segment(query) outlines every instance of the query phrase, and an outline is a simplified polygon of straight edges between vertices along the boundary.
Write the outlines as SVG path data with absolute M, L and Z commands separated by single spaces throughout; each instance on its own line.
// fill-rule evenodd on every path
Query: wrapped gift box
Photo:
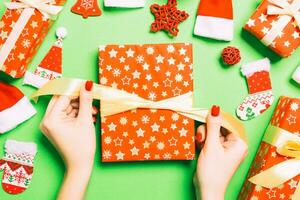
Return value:
M 192 68 L 193 61 L 191 44 L 150 44 L 148 45 L 108 45 L 99 47 L 99 58 L 100 84 L 123 90 L 130 93 L 133 93 L 145 99 L 153 101 L 158 101 L 185 94 L 189 92 L 193 91 Z M 195 150 L 194 139 L 194 121 L 175 112 L 167 110 L 159 110 L 138 108 L 138 109 L 125 112 L 106 117 L 101 117 L 102 157 L 103 162 L 139 161 L 146 160 L 190 160 L 194 159 Z
M 295 10 L 299 10 L 299 5 L 296 5 L 298 0 L 287 1 L 283 0 L 282 1 L 268 0 L 263 0 L 257 9 L 248 21 L 244 27 L 248 31 L 259 39 L 267 46 L 282 57 L 286 57 L 292 54 L 299 45 L 300 43 L 300 31 L 299 26 L 300 24 L 296 22 L 295 17 L 289 13 L 289 6 L 292 4 Z M 294 14 L 298 15 L 299 11 Z
M 26 5 L 20 1 L 12 1 L 18 5 L 12 5 L 13 9 L 7 8 L 0 22 L 0 70 L 11 76 L 15 78 L 19 78 L 23 76 L 26 70 L 28 65 L 34 56 L 38 48 L 41 44 L 49 29 L 53 21 L 54 20 L 50 20 L 55 17 L 53 13 L 59 12 L 57 7 L 52 6 L 62 6 L 66 0 L 55 0 L 56 3 L 52 5 L 45 3 L 44 9 L 50 7 L 49 13 L 32 7 L 23 9 L 24 8 L 16 8 L 21 7 Z
M 286 182 L 270 189 L 263 187 L 260 185 L 251 183 L 248 179 L 254 176 L 291 158 L 280 155 L 277 151 L 277 147 L 276 147 L 265 141 L 266 135 L 265 135 L 252 166 L 249 172 L 247 180 L 243 186 L 238 199 L 243 200 L 255 200 L 288 199 L 292 199 L 292 198 L 297 187 L 298 182 L 300 179 L 299 175 L 287 180 Z M 283 130 L 288 132 L 288 135 L 295 137 L 299 140 L 300 126 L 300 99 L 285 97 L 281 97 L 279 101 L 278 105 L 272 118 L 270 124 Z M 266 134 L 275 134 L 275 132 L 269 131 L 269 133 L 267 128 Z M 272 135 L 267 136 L 270 138 L 274 136 L 276 137 L 278 136 Z M 270 179 L 275 178 L 271 177 Z

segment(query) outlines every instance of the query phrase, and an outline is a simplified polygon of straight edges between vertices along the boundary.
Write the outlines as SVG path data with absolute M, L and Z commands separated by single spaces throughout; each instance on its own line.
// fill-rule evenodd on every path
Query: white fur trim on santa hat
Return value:
M 104 3 L 106 7 L 118 7 L 131 8 L 135 8 L 144 7 L 145 5 L 145 4 L 144 0 L 104 0 Z
M 35 143 L 31 142 L 22 142 L 14 140 L 7 140 L 5 143 L 5 147 L 6 153 L 11 154 L 19 155 L 20 154 L 29 154 L 29 155 L 34 157 L 36 155 L 37 151 L 37 145 Z
M 241 70 L 242 74 L 247 77 L 251 76 L 253 73 L 263 71 L 270 71 L 270 60 L 268 58 L 264 58 L 264 59 L 259 60 L 249 63 L 242 65 Z
M 11 107 L 6 109 L 2 111 L 0 111 L 0 133 L 4 133 L 14 128 L 18 125 L 32 117 L 32 116 L 36 114 L 36 110 L 35 109 L 26 97 L 24 96 L 23 98 L 19 100 L 16 104 Z
M 49 82 L 49 79 L 45 78 L 44 78 L 33 73 L 27 71 L 25 74 L 23 82 L 24 85 L 29 85 L 33 86 L 37 88 L 41 88 L 43 86 L 48 82 Z
M 197 16 L 196 23 L 194 29 L 194 34 L 196 35 L 214 39 L 227 41 L 231 41 L 233 38 L 234 24 L 232 19 L 218 18 L 219 17 L 199 16 L 201 15 Z
M 293 77 L 293 80 L 300 84 L 300 65 L 295 71 L 293 74 L 292 79 Z

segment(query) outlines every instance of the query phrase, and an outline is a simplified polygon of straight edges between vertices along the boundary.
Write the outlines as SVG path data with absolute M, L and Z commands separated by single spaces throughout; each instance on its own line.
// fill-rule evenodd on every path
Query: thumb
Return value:
M 208 148 L 210 147 L 214 148 L 217 146 L 221 146 L 220 138 L 221 120 L 220 111 L 220 107 L 214 105 L 212 108 L 210 113 L 207 118 L 207 137 L 204 148 Z
M 92 93 L 93 83 L 92 81 L 86 81 L 85 85 L 82 86 L 80 91 L 79 104 L 79 108 L 78 119 L 82 121 L 93 121 L 92 114 L 93 109 L 92 108 L 93 97 Z

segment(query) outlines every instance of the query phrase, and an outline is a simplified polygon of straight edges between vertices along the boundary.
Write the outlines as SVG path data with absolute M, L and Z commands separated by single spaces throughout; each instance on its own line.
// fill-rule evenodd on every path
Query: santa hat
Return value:
M 35 108 L 32 105 L 27 98 L 19 89 L 11 85 L 6 84 L 2 82 L 0 82 L 0 98 L 1 96 L 0 105 L 0 133 L 4 133 L 14 128 L 18 125 L 32 117 L 36 112 Z
M 145 4 L 144 0 L 104 0 L 104 3 L 106 7 L 118 7 L 131 8 L 135 8 L 144 7 L 145 5 Z
M 30 85 L 31 85 L 37 88 L 40 88 L 50 80 L 56 79 L 61 77 L 62 71 L 62 43 L 63 39 L 67 36 L 67 31 L 66 29 L 61 27 L 57 29 L 56 34 L 58 38 L 57 40 L 45 57 L 33 73 L 27 71 L 24 78 L 23 84 Z
M 300 65 L 293 74 L 292 79 L 293 77 L 293 80 L 300 84 Z
M 198 10 L 194 32 L 195 35 L 211 38 L 213 39 L 229 41 L 233 39 L 233 31 L 234 27 L 233 22 L 233 15 L 232 0 L 201 0 Z

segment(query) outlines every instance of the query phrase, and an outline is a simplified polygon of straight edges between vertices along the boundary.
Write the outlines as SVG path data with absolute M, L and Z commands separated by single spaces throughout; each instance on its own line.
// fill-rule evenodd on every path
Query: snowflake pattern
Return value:
M 279 19 L 278 15 L 267 15 L 267 8 L 271 3 L 267 1 L 263 1 L 259 7 L 247 22 L 244 28 L 261 40 L 265 35 L 269 33 L 276 24 L 277 20 Z M 277 31 L 278 35 L 274 40 L 269 47 L 278 54 L 284 57 L 291 55 L 300 44 L 300 32 L 297 26 L 294 26 L 294 20 L 290 20 L 290 22 L 284 27 L 282 31 Z
M 150 45 L 122 45 L 124 46 L 113 45 L 99 46 L 99 79 L 101 84 L 123 90 L 137 95 L 148 100 L 154 101 L 158 101 L 187 93 L 193 90 L 192 71 L 192 44 L 154 44 Z M 194 139 L 194 121 L 175 112 L 166 110 L 148 109 L 138 109 L 102 118 L 101 125 L 102 148 L 103 148 L 102 158 L 103 162 L 113 162 L 143 160 L 189 160 L 194 159 L 195 152 Z M 170 69 L 168 60 L 171 60 L 172 66 Z
M 299 175 L 294 177 L 282 184 L 270 189 L 265 188 L 258 185 L 253 184 L 248 181 L 246 181 L 238 199 L 240 200 L 247 199 L 262 199 L 266 200 L 285 199 L 292 199 L 289 197 L 293 196 L 293 195 L 299 183 L 300 177 Z M 297 135 L 300 131 L 300 111 L 298 107 L 300 104 L 300 99 L 285 97 L 281 97 L 271 120 L 270 124 L 274 126 L 278 126 L 283 129 L 293 134 Z M 259 172 L 266 170 L 273 166 L 289 159 L 288 157 L 285 157 L 278 154 L 275 146 L 272 146 L 268 143 L 262 142 L 259 148 L 258 152 L 251 168 L 249 172 L 249 178 L 253 176 Z

